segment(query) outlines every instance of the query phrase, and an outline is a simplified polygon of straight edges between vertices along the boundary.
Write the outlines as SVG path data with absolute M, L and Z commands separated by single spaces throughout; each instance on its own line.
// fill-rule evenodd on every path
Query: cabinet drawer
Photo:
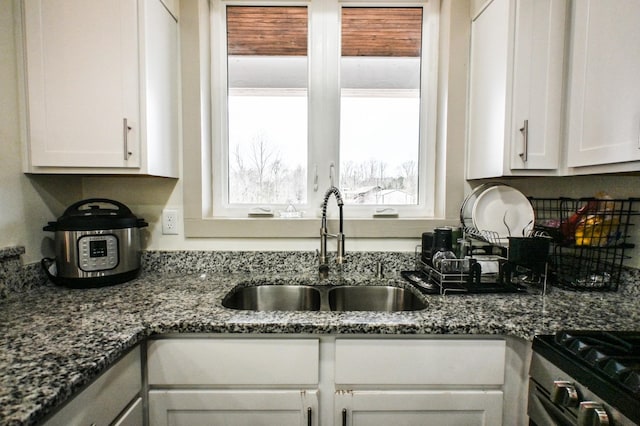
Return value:
M 150 385 L 257 385 L 284 384 L 301 385 L 318 383 L 319 343 L 318 339 L 217 339 L 172 339 L 151 341 L 148 346 L 148 359 L 149 381 Z
M 139 393 L 141 389 L 141 374 L 140 349 L 139 346 L 103 374 L 93 383 L 72 400 L 45 424 L 46 426 L 87 425 L 110 425 L 120 413 Z
M 505 358 L 506 346 L 504 340 L 469 340 L 435 339 L 431 340 L 403 339 L 377 340 L 371 339 L 336 339 L 336 350 L 335 380 L 337 384 L 390 384 L 433 385 L 501 385 L 504 381 Z

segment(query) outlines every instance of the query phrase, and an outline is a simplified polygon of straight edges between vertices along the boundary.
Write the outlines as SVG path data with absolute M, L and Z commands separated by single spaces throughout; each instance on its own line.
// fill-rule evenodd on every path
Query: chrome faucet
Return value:
M 322 216 L 320 232 L 319 272 L 320 272 L 321 277 L 327 277 L 329 268 L 327 260 L 327 237 L 331 237 L 336 238 L 337 244 L 336 263 L 340 264 L 344 263 L 345 250 L 344 248 L 345 236 L 343 232 L 343 202 L 342 197 L 338 188 L 332 185 L 325 194 L 322 206 Z M 332 194 L 335 196 L 337 204 L 339 208 L 339 232 L 336 234 L 332 234 L 328 233 L 327 224 L 327 213 L 326 213 L 328 201 Z

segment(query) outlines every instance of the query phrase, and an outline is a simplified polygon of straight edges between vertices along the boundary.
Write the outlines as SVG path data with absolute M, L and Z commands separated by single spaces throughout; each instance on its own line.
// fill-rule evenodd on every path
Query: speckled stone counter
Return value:
M 396 267 L 404 268 L 403 260 L 391 264 L 387 279 L 375 280 L 367 268 L 354 267 L 341 277 L 333 276 L 326 282 L 318 283 L 312 268 L 293 261 L 291 267 L 300 271 L 274 275 L 274 271 L 266 266 L 238 274 L 208 266 L 178 269 L 175 259 L 153 254 L 145 259 L 145 271 L 140 278 L 125 284 L 98 289 L 73 290 L 47 285 L 11 294 L 0 303 L 0 424 L 21 425 L 36 424 L 105 370 L 127 350 L 150 336 L 168 333 L 204 333 L 405 334 L 448 334 L 505 335 L 531 339 L 536 333 L 550 333 L 562 328 L 619 330 L 623 329 L 640 330 L 640 308 L 637 297 L 631 293 L 577 293 L 554 289 L 543 297 L 537 290 L 528 294 L 423 296 L 428 308 L 421 311 L 401 313 L 342 312 L 264 312 L 236 311 L 222 307 L 223 295 L 238 285 L 250 285 L 252 280 L 266 280 L 273 283 L 291 282 L 327 285 L 364 283 L 406 285 L 405 281 L 397 278 Z M 214 265 L 225 264 L 216 258 Z
M 16 247 L 0 248 L 0 300 L 5 298 L 10 294 L 17 291 L 27 291 L 32 288 L 40 285 L 45 282 L 46 278 L 39 264 L 22 265 L 21 257 L 25 252 L 24 247 L 20 246 L 14 246 Z

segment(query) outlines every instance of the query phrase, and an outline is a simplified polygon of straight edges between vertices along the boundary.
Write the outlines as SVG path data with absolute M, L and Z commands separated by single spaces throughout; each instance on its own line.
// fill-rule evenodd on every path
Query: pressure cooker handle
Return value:
M 90 199 L 82 200 L 75 203 L 70 206 L 65 210 L 64 215 L 66 216 L 70 213 L 79 212 L 79 208 L 83 206 L 95 203 L 101 203 L 110 204 L 117 207 L 119 214 L 129 215 L 132 214 L 131 210 L 125 205 L 117 201 L 109 199 L 103 198 L 92 198 Z

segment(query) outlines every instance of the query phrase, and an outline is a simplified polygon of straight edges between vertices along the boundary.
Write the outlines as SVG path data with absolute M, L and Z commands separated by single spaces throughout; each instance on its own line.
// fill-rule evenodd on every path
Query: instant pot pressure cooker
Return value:
M 80 201 L 67 208 L 62 216 L 55 222 L 51 222 L 42 229 L 55 233 L 55 259 L 48 258 L 42 259 L 42 266 L 51 280 L 56 284 L 76 288 L 100 287 L 129 281 L 139 275 L 141 254 L 140 229 L 149 225 L 144 220 L 136 217 L 126 205 L 110 199 L 93 198 Z

